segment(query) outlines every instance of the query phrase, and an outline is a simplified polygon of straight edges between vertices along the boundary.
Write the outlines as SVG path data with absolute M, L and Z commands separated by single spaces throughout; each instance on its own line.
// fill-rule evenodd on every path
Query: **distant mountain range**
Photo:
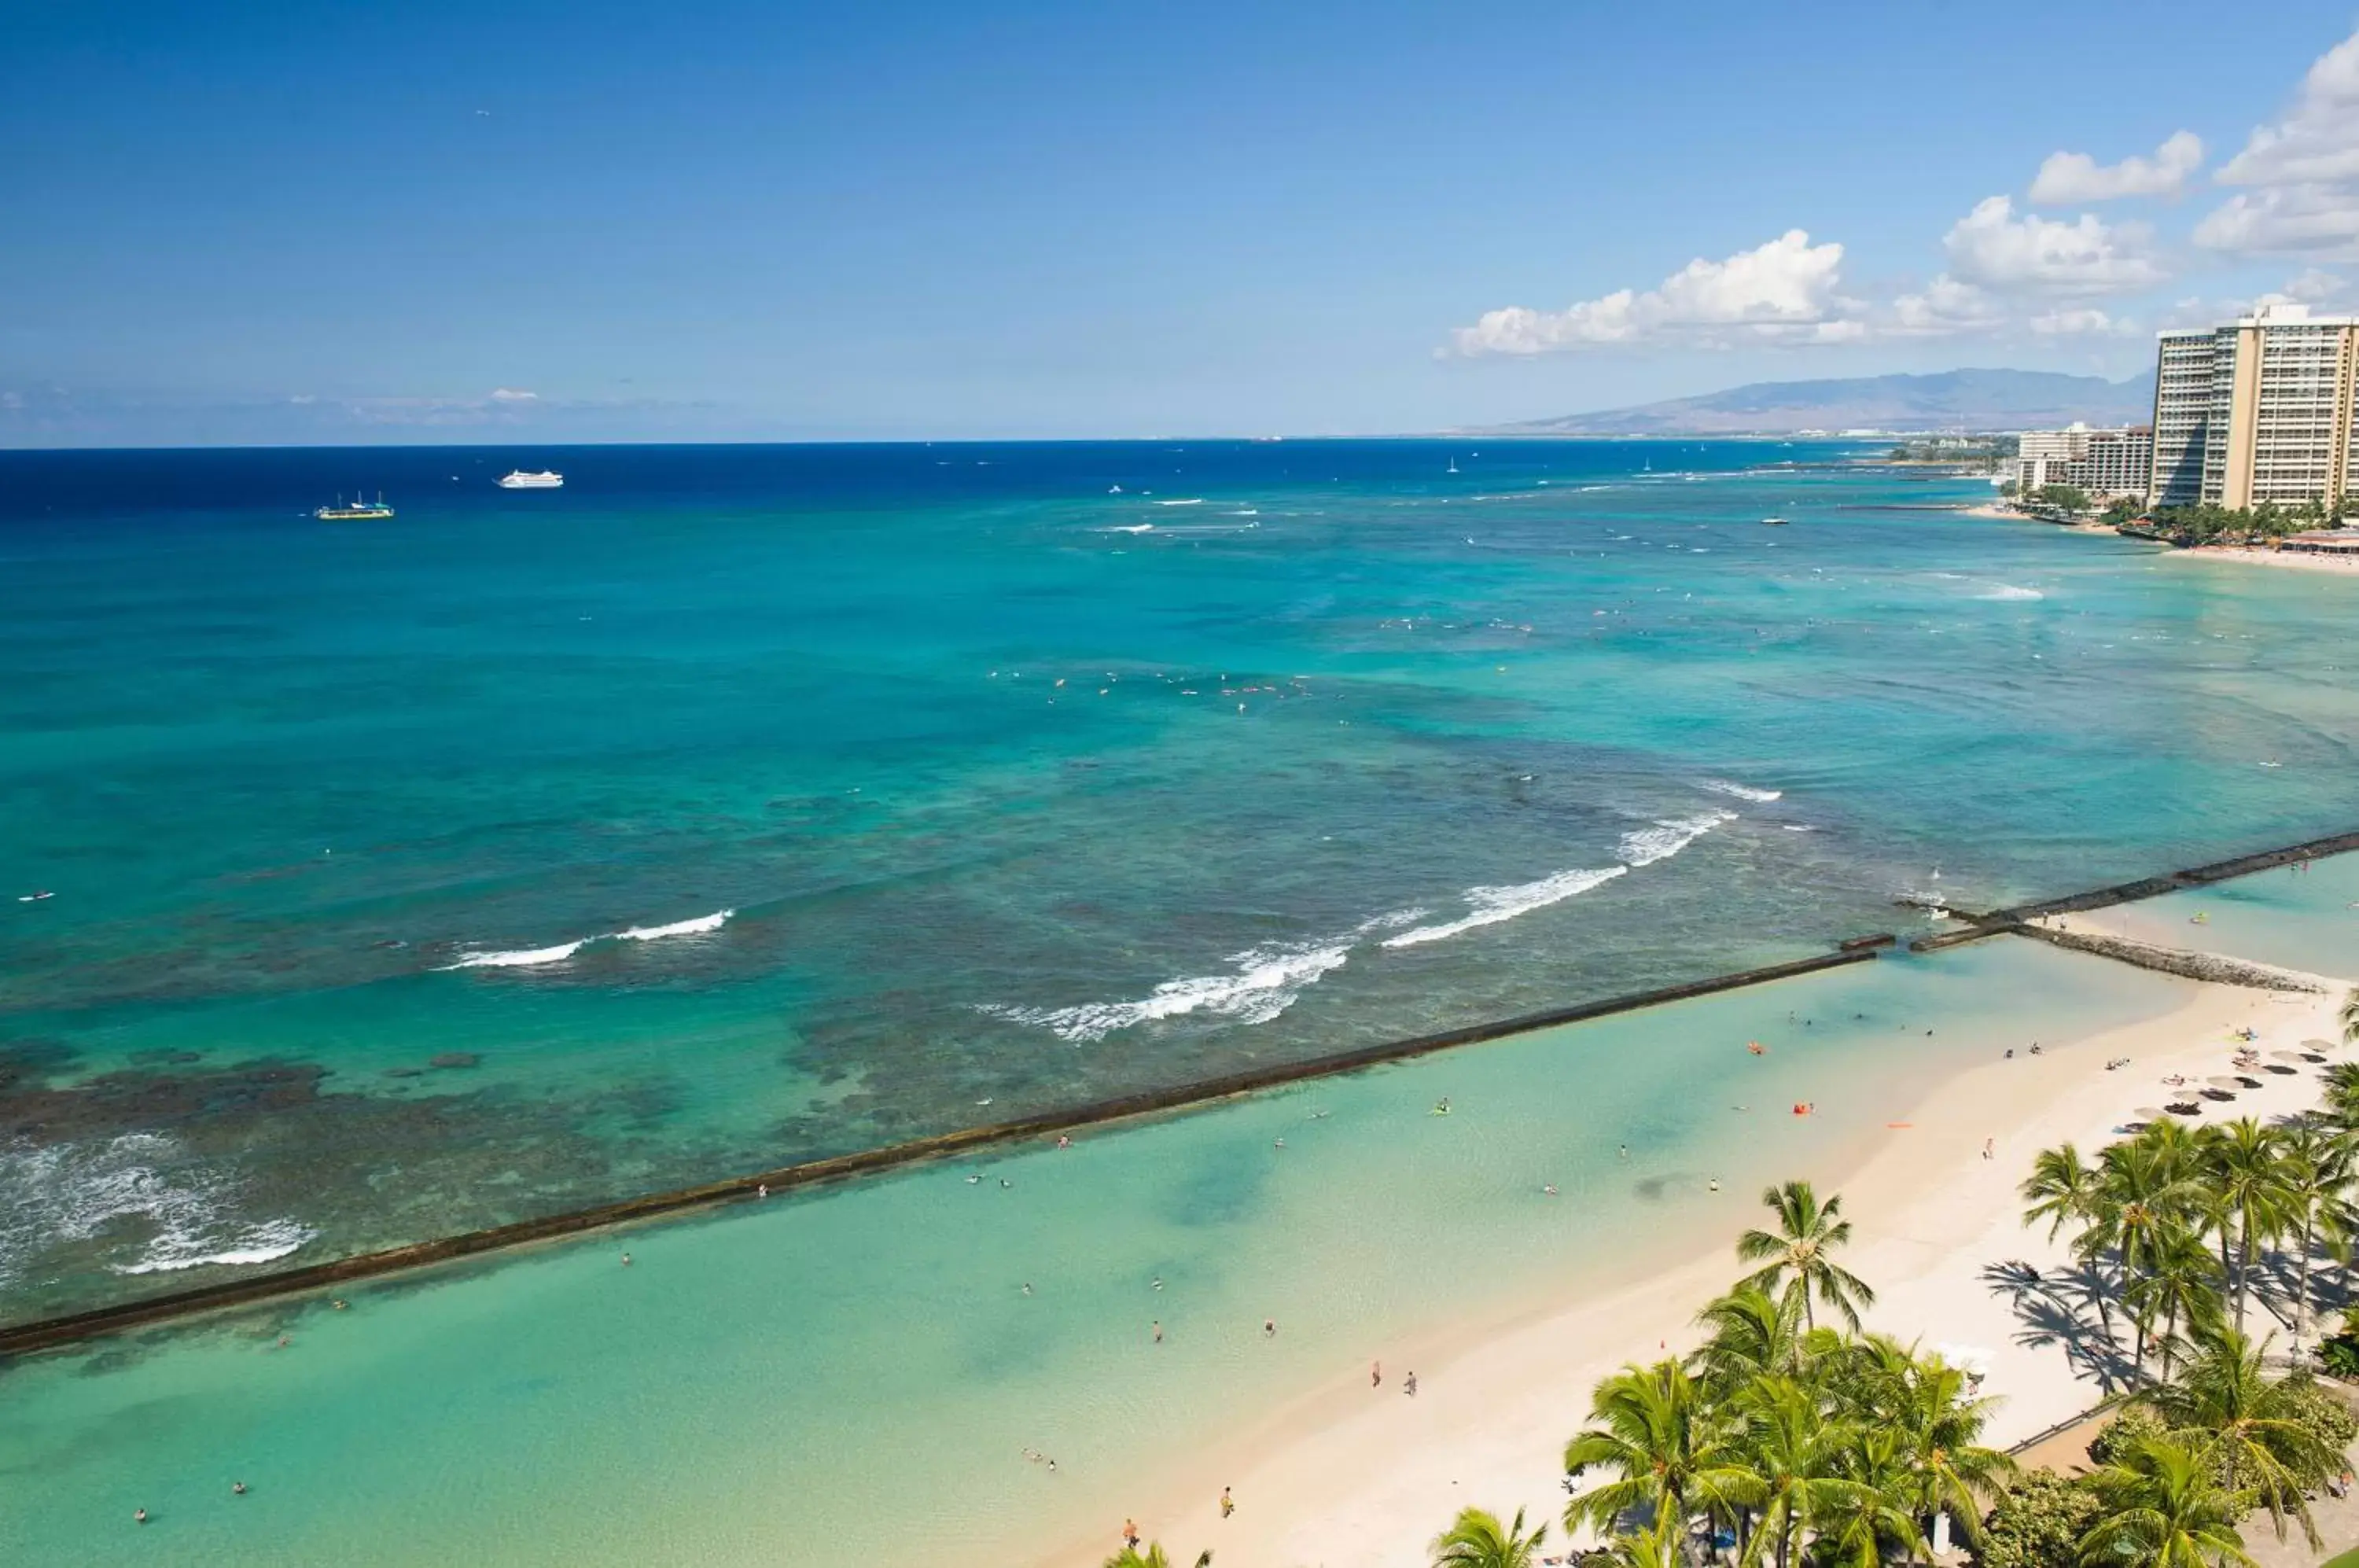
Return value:
M 2055 427 L 2079 420 L 2100 426 L 2146 422 L 2152 413 L 2153 384 L 2150 373 L 2119 382 L 2060 373 L 1994 369 L 1962 369 L 1936 374 L 1751 384 L 1709 395 L 1490 428 L 1484 433 L 1511 436 L 1791 435 L 1803 431 L 2001 431 Z

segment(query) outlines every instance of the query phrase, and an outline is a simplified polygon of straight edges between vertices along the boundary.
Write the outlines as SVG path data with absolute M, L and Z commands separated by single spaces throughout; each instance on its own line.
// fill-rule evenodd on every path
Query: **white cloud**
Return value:
M 1999 301 L 1983 289 L 1945 274 L 1935 277 L 1922 292 L 1900 295 L 1893 303 L 1892 320 L 1881 329 L 1886 334 L 1898 336 L 1939 336 L 1993 329 L 2000 325 L 2005 315 Z
M 2314 61 L 2297 93 L 2293 108 L 2277 123 L 2255 128 L 2245 147 L 2220 170 L 2216 178 L 2223 183 L 2273 186 L 2359 180 L 2359 33 L 2354 33 Z
M 1807 233 L 1796 228 L 1771 241 L 1718 262 L 1698 258 L 1652 289 L 1641 292 L 1626 289 L 1553 312 L 1514 306 L 1487 312 L 1473 326 L 1453 330 L 1451 348 L 1460 355 L 1527 355 L 1669 339 L 1712 346 L 1741 341 L 1794 343 L 1831 343 L 1855 341 L 1866 335 L 1857 303 L 1840 295 L 1843 245 L 1832 242 L 1813 246 Z
M 2112 316 L 2103 310 L 2090 307 L 2077 307 L 2051 310 L 2031 318 L 2027 324 L 2035 335 L 2045 336 L 2111 335 L 2125 336 L 2136 334 L 2137 328 L 2134 322 Z
M 1985 199 L 1950 230 L 1943 242 L 1951 275 L 1967 283 L 2001 292 L 2026 291 L 2070 295 L 2091 295 L 2129 291 L 2161 282 L 2167 274 L 2154 256 L 2147 230 L 2134 224 L 2109 226 L 2090 213 L 2070 223 L 2028 214 L 2017 218 L 2009 198 L 2001 194 Z
M 2207 248 L 2240 253 L 2316 254 L 2359 257 L 2359 191 L 2349 186 L 2303 183 L 2239 193 L 2204 217 L 2193 233 L 2195 243 Z
M 2049 156 L 2040 167 L 2028 192 L 2031 202 L 2045 205 L 2060 205 L 2107 201 L 2134 196 L 2178 196 L 2204 157 L 2202 144 L 2194 134 L 2181 130 L 2163 141 L 2152 159 L 2134 156 L 2110 167 L 2098 165 L 2090 155 L 2060 151 Z
M 2354 34 L 2314 60 L 2283 117 L 2254 129 L 2244 147 L 2214 177 L 2223 184 L 2248 186 L 2204 218 L 2193 233 L 2196 243 L 2210 249 L 2244 254 L 2316 254 L 2359 257 L 2359 34 Z
M 2305 270 L 2287 282 L 2282 291 L 2289 300 L 2305 303 L 2320 303 L 2334 298 L 2344 289 L 2346 280 L 2339 276 L 2313 267 Z
M 538 394 L 527 390 L 519 390 L 502 387 L 494 390 L 490 397 L 494 402 L 512 403 L 538 401 Z

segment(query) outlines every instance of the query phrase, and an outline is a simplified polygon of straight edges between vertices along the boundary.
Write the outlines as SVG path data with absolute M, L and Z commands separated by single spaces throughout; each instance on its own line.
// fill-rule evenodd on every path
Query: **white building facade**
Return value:
M 2148 498 L 2156 506 L 2206 502 L 2239 510 L 2267 504 L 2332 503 L 2350 492 L 2354 416 L 2359 398 L 2359 316 L 2313 317 L 2300 306 L 2269 306 L 2239 321 L 2208 331 L 2165 332 L 2158 339 L 2157 391 Z
M 2105 430 L 2077 423 L 2061 430 L 2024 432 L 2019 438 L 2015 476 L 2017 495 L 2028 496 L 2048 485 L 2071 485 L 2100 499 L 2122 495 L 2145 495 L 2154 464 L 2154 431 L 2142 427 Z

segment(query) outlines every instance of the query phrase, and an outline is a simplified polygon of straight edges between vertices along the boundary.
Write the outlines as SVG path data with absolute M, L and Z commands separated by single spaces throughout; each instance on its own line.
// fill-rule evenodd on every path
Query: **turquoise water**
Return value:
M 353 1291 L 350 1311 L 293 1306 L 16 1364 L 0 1382 L 0 1552 L 9 1562 L 192 1565 L 701 1564 L 702 1568 L 1027 1561 L 1060 1539 L 1108 1539 L 1183 1455 L 1235 1454 L 1238 1436 L 1295 1397 L 1364 1380 L 1369 1360 L 1447 1377 L 1402 1356 L 1408 1337 L 1502 1319 L 1734 1234 L 1766 1181 L 1840 1169 L 1959 1065 L 2171 1011 L 2182 983 L 2028 943 L 1990 942 L 1922 960 L 1901 958 L 1510 1040 L 986 1160 L 934 1164 L 883 1180 Z M 1582 1397 L 1564 1391 L 1569 1432 Z
M 1839 463 L 1838 449 L 1743 444 L 1293 442 L 1059 446 L 0 455 L 0 862 L 13 897 L 0 901 L 0 1307 L 10 1318 L 548 1211 L 1158 1083 L 1789 957 L 1912 918 L 1891 900 L 1913 890 L 1992 906 L 2350 827 L 2359 811 L 2345 651 L 2354 585 L 2324 575 L 2160 563 L 2147 547 L 1922 509 L 1985 489 Z M 390 526 L 318 525 L 307 508 L 357 485 L 399 506 Z M 565 470 L 562 492 L 506 494 L 488 482 L 512 464 Z
M 2359 855 L 2347 855 L 2297 867 L 2283 868 L 2104 911 L 2097 918 L 2136 938 L 2165 945 L 2223 953 L 2340 978 L 2359 978 Z

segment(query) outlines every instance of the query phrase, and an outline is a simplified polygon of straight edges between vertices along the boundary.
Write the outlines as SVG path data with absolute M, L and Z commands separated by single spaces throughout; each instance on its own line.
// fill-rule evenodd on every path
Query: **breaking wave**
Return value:
M 614 941 L 647 942 L 680 936 L 709 933 L 720 930 L 736 913 L 734 909 L 655 927 L 636 927 L 543 948 L 469 953 L 441 968 L 445 971 L 482 967 L 529 967 L 562 963 L 592 942 Z
M 229 1214 L 235 1196 L 234 1181 L 187 1160 L 175 1140 L 156 1133 L 130 1133 L 100 1142 L 0 1149 L 0 1282 L 12 1279 L 35 1250 L 61 1242 L 89 1242 L 129 1221 L 144 1221 L 150 1233 L 136 1258 L 108 1264 L 115 1274 L 141 1275 L 204 1266 L 266 1263 L 288 1256 L 314 1237 L 316 1231 L 288 1218 L 241 1222 Z
M 1761 804 L 1782 799 L 1782 790 L 1760 789 L 1724 779 L 1708 779 L 1698 781 L 1698 787 L 1706 790 Z
M 1582 894 L 1628 872 L 1627 865 L 1604 868 L 1570 870 L 1535 882 L 1507 886 L 1470 887 L 1462 895 L 1472 912 L 1455 920 L 1427 926 L 1419 926 L 1384 940 L 1384 947 L 1398 948 L 1443 940 L 1474 929 L 1511 920 L 1522 914 Z
M 1230 973 L 1166 981 L 1144 999 L 1052 1007 L 980 1004 L 978 1011 L 1014 1022 L 1045 1028 L 1073 1043 L 1094 1042 L 1111 1033 L 1143 1023 L 1201 1012 L 1247 1024 L 1266 1022 L 1282 1014 L 1305 988 L 1343 965 L 1362 937 L 1423 918 L 1425 909 L 1410 909 L 1374 918 L 1343 937 L 1321 942 L 1264 944 L 1230 956 Z
M 1688 819 L 1666 819 L 1622 835 L 1618 856 L 1629 867 L 1644 866 L 1674 856 L 1698 838 L 1726 822 L 1736 820 L 1734 812 L 1714 811 Z
M 2045 600 L 2044 592 L 2030 588 L 2002 584 L 1975 595 L 1976 599 L 1999 602 L 2019 602 Z

